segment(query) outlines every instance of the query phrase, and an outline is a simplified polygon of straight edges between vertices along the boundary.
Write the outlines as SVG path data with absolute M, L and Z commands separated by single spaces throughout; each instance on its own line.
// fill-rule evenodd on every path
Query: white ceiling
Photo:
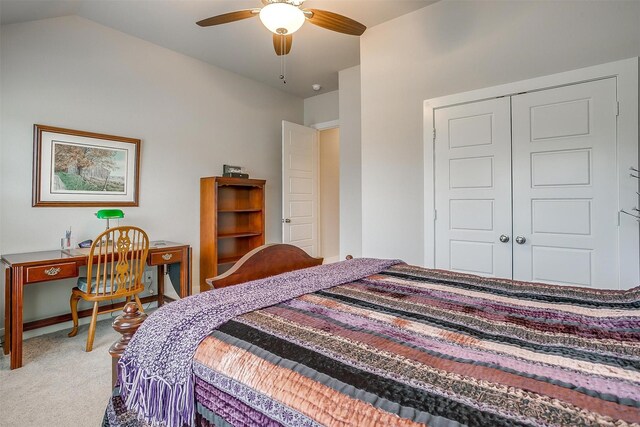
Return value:
M 294 35 L 291 53 L 286 57 L 287 83 L 283 84 L 279 77 L 281 66 L 280 59 L 274 52 L 271 33 L 255 18 L 203 29 L 194 23 L 211 16 L 241 9 L 249 9 L 262 6 L 260 0 L 0 0 L 0 24 L 8 24 L 68 15 L 77 15 L 170 49 L 177 51 L 304 98 L 318 94 L 310 88 L 315 82 L 323 86 L 321 93 L 336 90 L 338 86 L 338 71 L 359 64 L 359 38 L 334 32 L 307 23 Z M 350 17 L 370 27 L 426 6 L 438 0 L 307 0 L 303 7 L 328 10 Z

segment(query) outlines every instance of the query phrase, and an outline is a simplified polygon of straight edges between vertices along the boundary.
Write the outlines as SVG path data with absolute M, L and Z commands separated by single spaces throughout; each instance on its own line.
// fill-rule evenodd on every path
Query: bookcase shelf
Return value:
M 221 274 L 228 269 L 245 254 L 256 247 L 264 244 L 265 216 L 264 208 L 265 204 L 264 193 L 265 180 L 248 179 L 221 177 L 201 177 L 200 194 L 200 291 L 210 290 L 206 279 Z
M 262 208 L 255 208 L 251 209 L 218 209 L 219 214 L 220 213 L 245 213 L 262 212 Z
M 263 234 L 260 232 L 238 232 L 236 233 L 230 233 L 218 234 L 218 239 L 240 238 L 245 237 L 250 237 L 259 236 Z
M 223 258 L 219 258 L 218 261 L 218 265 L 228 264 L 232 264 L 236 262 L 240 259 L 241 259 L 243 255 L 236 255 L 238 256 L 234 256 Z

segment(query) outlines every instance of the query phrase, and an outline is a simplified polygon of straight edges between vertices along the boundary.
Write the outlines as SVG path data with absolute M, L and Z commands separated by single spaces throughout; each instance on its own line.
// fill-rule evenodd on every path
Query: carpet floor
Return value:
M 77 335 L 71 339 L 67 337 L 69 329 L 24 340 L 23 351 L 23 368 L 11 371 L 9 356 L 3 356 L 0 360 L 0 426 L 12 427 L 23 426 L 96 427 L 101 425 L 102 418 L 111 392 L 111 358 L 108 352 L 109 346 L 120 337 L 111 327 L 112 320 L 108 319 L 98 322 L 92 353 L 86 353 L 84 349 L 86 342 L 88 325 L 81 326 Z

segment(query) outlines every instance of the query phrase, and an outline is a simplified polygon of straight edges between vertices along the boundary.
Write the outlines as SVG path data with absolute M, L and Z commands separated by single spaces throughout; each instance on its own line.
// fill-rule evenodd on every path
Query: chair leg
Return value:
M 73 337 L 77 335 L 78 329 L 78 314 L 77 310 L 78 302 L 80 298 L 78 295 L 72 294 L 70 298 L 70 303 L 73 325 L 73 327 L 71 331 L 68 335 L 69 337 Z
M 94 304 L 91 321 L 89 328 L 86 347 L 86 352 L 91 352 L 93 344 L 95 333 L 97 321 L 98 309 L 98 304 L 97 300 Z
M 142 304 L 137 294 L 135 295 L 134 296 L 135 300 L 138 307 L 139 312 L 144 313 L 143 305 Z

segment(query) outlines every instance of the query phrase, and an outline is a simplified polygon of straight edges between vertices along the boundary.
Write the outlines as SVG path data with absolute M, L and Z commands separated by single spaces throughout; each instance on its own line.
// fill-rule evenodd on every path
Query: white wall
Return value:
M 426 99 L 565 71 L 640 55 L 640 1 L 510 1 L 449 1 L 445 0 L 367 30 L 361 39 L 362 115 L 362 166 L 363 254 L 367 256 L 398 257 L 416 265 L 424 262 L 423 186 L 423 166 L 423 115 L 422 102 Z
M 339 72 L 339 106 L 340 128 L 340 256 L 341 260 L 348 254 L 358 257 L 362 255 L 362 202 L 361 193 L 362 189 L 361 160 L 361 96 L 360 65 Z
M 339 237 L 340 231 L 340 178 L 339 174 L 340 164 L 340 132 L 339 127 L 320 131 L 319 140 L 320 174 L 320 228 L 321 256 L 327 259 L 338 260 L 340 251 L 340 241 Z
M 304 125 L 309 126 L 336 120 L 339 120 L 339 91 L 333 91 L 304 99 Z
M 221 175 L 223 163 L 245 166 L 252 177 L 267 179 L 267 210 L 266 241 L 275 243 L 281 240 L 281 119 L 300 123 L 303 119 L 303 100 L 264 85 L 78 17 L 65 17 L 4 26 L 1 30 L 1 78 L 2 122 L 0 154 L 1 162 L 0 253 L 11 253 L 59 248 L 60 234 L 71 225 L 78 240 L 95 237 L 105 225 L 94 217 L 95 208 L 31 208 L 32 135 L 34 123 L 138 138 L 142 139 L 141 154 L 140 207 L 124 209 L 126 217 L 122 223 L 139 225 L 147 231 L 151 239 L 168 239 L 193 245 L 193 283 L 197 288 L 199 249 L 199 179 L 204 176 Z M 73 281 L 66 280 L 25 287 L 25 321 L 70 311 L 68 301 Z

